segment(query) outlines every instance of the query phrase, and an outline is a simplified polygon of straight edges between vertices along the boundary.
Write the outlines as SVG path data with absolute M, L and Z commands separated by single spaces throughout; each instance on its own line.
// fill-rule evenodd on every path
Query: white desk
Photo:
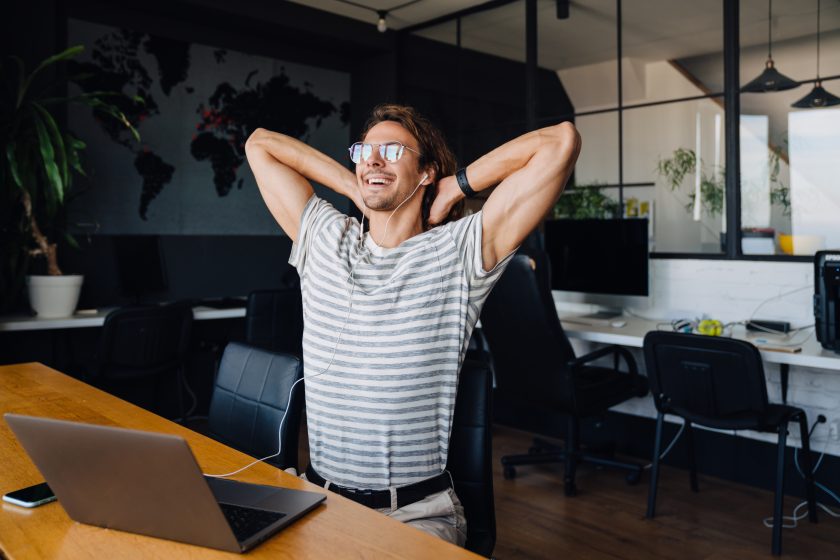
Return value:
M 18 315 L 0 316 L 0 332 L 59 329 L 93 327 L 100 327 L 104 324 L 105 316 L 115 308 L 103 308 L 91 313 L 77 313 L 70 317 L 55 319 L 46 319 L 25 315 Z M 209 307 L 199 306 L 193 308 L 195 320 L 209 320 L 245 317 L 246 309 L 243 302 L 243 307 L 219 309 Z
M 756 339 L 767 339 L 767 346 L 772 346 L 775 339 L 780 345 L 803 340 L 802 344 L 797 345 L 803 349 L 797 353 L 759 349 L 764 362 L 779 364 L 780 368 L 783 401 L 786 401 L 790 365 L 826 369 L 840 372 L 840 354 L 822 348 L 812 331 L 803 331 L 796 333 L 787 341 L 765 334 L 748 334 L 743 326 L 736 326 L 732 335 L 756 344 Z M 657 330 L 658 322 L 631 317 L 620 317 L 627 324 L 623 327 L 598 326 L 575 322 L 573 315 L 559 312 L 564 330 L 568 337 L 591 342 L 610 344 L 639 348 L 643 346 L 644 337 L 647 332 Z M 805 339 L 808 334 L 812 335 Z

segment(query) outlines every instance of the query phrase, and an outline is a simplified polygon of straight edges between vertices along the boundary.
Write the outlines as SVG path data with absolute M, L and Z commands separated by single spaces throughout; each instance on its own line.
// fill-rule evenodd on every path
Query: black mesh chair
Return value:
M 133 306 L 117 309 L 107 315 L 102 330 L 95 362 L 85 377 L 92 384 L 139 406 L 161 413 L 163 409 L 160 388 L 165 381 L 175 381 L 180 418 L 184 417 L 184 404 L 183 393 L 184 371 L 189 351 L 193 314 L 191 306 L 185 302 L 159 306 Z
M 489 558 L 495 545 L 496 534 L 492 464 L 492 425 L 491 396 L 492 376 L 487 364 L 478 361 L 466 360 L 461 370 L 449 448 L 447 467 L 453 478 L 455 491 L 464 507 L 467 521 L 467 534 L 466 549 Z
M 212 437 L 256 458 L 262 458 L 277 453 L 279 444 L 282 440 L 281 454 L 267 461 L 281 468 L 298 467 L 298 439 L 304 395 L 303 383 L 298 383 L 290 397 L 290 389 L 303 375 L 301 359 L 293 355 L 284 353 L 275 353 L 237 343 L 228 343 L 222 357 L 212 396 L 208 418 L 208 428 Z
M 251 292 L 248 299 L 246 317 L 246 343 L 271 351 L 291 353 L 302 357 L 303 315 L 301 297 L 301 292 L 299 286 L 275 290 L 260 290 Z
M 643 396 L 648 392 L 645 378 L 638 375 L 635 360 L 627 349 L 617 346 L 604 347 L 581 357 L 576 357 L 560 323 L 550 291 L 550 269 L 547 256 L 542 252 L 534 251 L 532 256 L 521 254 L 516 255 L 487 299 L 481 317 L 482 328 L 491 352 L 498 391 L 513 402 L 530 407 L 539 407 L 568 416 L 568 427 L 563 450 L 537 439 L 528 454 L 502 457 L 504 477 L 510 479 L 516 475 L 515 465 L 565 462 L 565 495 L 570 496 L 576 494 L 575 475 L 577 466 L 581 461 L 629 470 L 628 482 L 638 482 L 642 466 L 582 451 L 580 444 L 580 419 L 604 415 L 608 409 L 631 398 Z M 597 359 L 613 357 L 613 367 L 601 367 L 591 364 Z M 626 363 L 627 372 L 619 371 L 619 357 Z
M 690 484 L 693 491 L 698 491 L 692 424 L 727 430 L 753 430 L 778 434 L 777 465 L 772 538 L 772 554 L 781 555 L 782 510 L 784 494 L 786 437 L 789 422 L 799 422 L 802 445 L 802 466 L 806 476 L 806 490 L 810 522 L 816 522 L 815 494 L 810 457 L 809 433 L 806 412 L 793 406 L 769 403 L 761 356 L 755 346 L 743 340 L 678 333 L 653 331 L 647 334 L 644 340 L 645 361 L 658 414 L 648 502 L 647 517 L 654 518 L 664 415 L 670 414 L 684 418 L 690 470 Z

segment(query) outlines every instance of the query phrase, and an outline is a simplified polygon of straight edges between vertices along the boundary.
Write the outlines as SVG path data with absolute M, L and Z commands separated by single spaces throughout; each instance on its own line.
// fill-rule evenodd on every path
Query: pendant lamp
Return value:
M 820 0 L 818 0 L 817 27 L 817 78 L 813 89 L 804 97 L 792 104 L 792 107 L 799 108 L 816 108 L 840 105 L 840 98 L 828 92 L 823 88 L 819 73 L 820 49 Z
M 741 92 L 754 93 L 759 93 L 788 90 L 799 86 L 798 82 L 782 74 L 775 69 L 774 62 L 772 58 L 772 0 L 768 0 L 768 57 L 764 71 L 756 78 L 751 81 L 741 88 Z

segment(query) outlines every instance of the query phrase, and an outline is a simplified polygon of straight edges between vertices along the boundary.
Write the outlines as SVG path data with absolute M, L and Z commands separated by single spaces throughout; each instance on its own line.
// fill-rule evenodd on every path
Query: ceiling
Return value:
M 679 59 L 721 51 L 723 41 L 722 0 L 622 0 L 623 35 L 622 42 L 624 56 L 650 60 Z M 544 68 L 561 69 L 616 59 L 616 0 L 572 0 L 569 20 L 556 20 L 556 0 L 538 0 L 538 65 Z M 525 1 L 520 0 L 507 5 L 462 18 L 462 43 L 464 47 L 514 60 L 525 61 Z M 356 6 L 337 0 L 291 0 L 298 3 L 376 25 L 379 10 L 389 11 L 387 21 L 389 29 L 400 29 L 481 4 L 487 0 L 421 0 L 403 7 L 409 0 L 352 0 Z M 774 42 L 812 35 L 816 32 L 817 0 L 776 1 L 773 11 L 772 25 Z M 741 0 L 741 47 L 766 44 L 768 17 L 766 0 Z M 840 29 L 840 0 L 822 0 L 821 27 L 823 32 Z M 416 32 L 421 36 L 453 44 L 456 40 L 454 21 Z

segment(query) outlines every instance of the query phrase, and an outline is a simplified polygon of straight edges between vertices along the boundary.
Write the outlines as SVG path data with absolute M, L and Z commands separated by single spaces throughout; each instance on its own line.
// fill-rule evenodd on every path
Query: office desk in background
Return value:
M 0 366 L 0 414 L 11 412 L 180 435 L 187 440 L 202 470 L 211 473 L 229 472 L 250 463 L 253 459 L 220 443 L 166 420 L 43 365 L 32 363 Z M 247 558 L 480 558 L 474 554 L 415 529 L 332 493 L 328 493 L 326 505 L 320 507 L 242 557 Z M 12 559 L 25 558 L 237 558 L 235 554 L 72 522 L 57 502 L 29 510 L 3 502 L 0 511 L 0 557 Z M 0 421 L 0 456 L 4 462 L 0 474 L 0 494 L 37 483 L 43 479 L 4 421 Z M 323 489 L 263 463 L 253 467 L 236 476 L 237 480 L 325 493 Z
M 22 315 L 14 315 L 0 316 L 0 332 L 36 330 L 67 329 L 94 327 L 100 327 L 104 324 L 105 316 L 115 308 L 103 308 L 91 313 L 79 312 L 70 317 L 53 319 L 43 319 L 36 316 Z M 245 301 L 240 307 L 221 309 L 202 306 L 193 307 L 195 321 L 207 320 L 239 318 L 245 317 L 246 313 Z
M 824 369 L 840 372 L 840 354 L 824 349 L 816 339 L 812 330 L 795 333 L 787 340 L 772 336 L 755 333 L 749 336 L 743 326 L 735 326 L 733 333 L 733 337 L 744 339 L 758 346 L 764 363 L 779 364 L 780 368 L 783 403 L 787 400 L 789 369 L 791 365 Z M 560 317 L 564 330 L 569 338 L 598 343 L 618 345 L 642 349 L 645 335 L 651 331 L 657 330 L 663 323 L 632 317 L 620 317 L 627 324 L 621 327 L 593 325 L 576 322 L 574 316 L 560 312 Z M 783 345 L 803 341 L 793 347 L 801 347 L 801 352 L 791 352 L 792 347 Z M 762 349 L 762 346 L 779 348 L 778 351 Z M 756 339 L 763 339 L 768 342 L 759 344 Z

